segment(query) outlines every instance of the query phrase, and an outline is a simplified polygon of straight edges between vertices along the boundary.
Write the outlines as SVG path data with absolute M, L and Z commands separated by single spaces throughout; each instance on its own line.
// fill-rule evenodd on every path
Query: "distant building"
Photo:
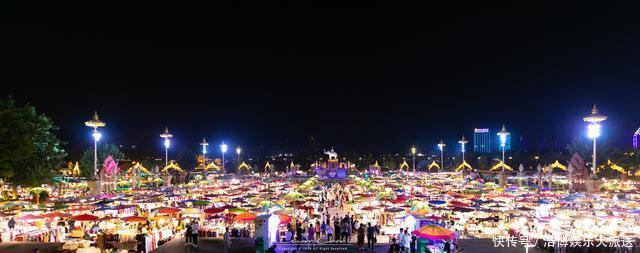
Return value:
M 505 147 L 505 151 L 507 151 L 511 150 L 511 135 L 507 135 L 506 138 Z M 502 151 L 502 147 L 500 145 L 500 141 L 498 136 L 496 136 L 496 143 L 497 151 Z
M 633 135 L 633 142 L 632 144 L 634 149 L 638 149 L 638 140 L 640 136 L 640 128 L 638 128 Z
M 474 131 L 473 143 L 474 147 L 474 153 L 490 153 L 491 151 L 491 137 L 490 130 L 486 128 L 475 128 Z

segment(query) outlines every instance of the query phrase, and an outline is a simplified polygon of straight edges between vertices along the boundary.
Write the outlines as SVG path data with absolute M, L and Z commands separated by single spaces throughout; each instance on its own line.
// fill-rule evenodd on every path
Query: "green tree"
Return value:
M 384 157 L 382 163 L 380 164 L 384 169 L 389 170 L 397 169 L 399 164 L 396 163 L 392 157 Z
M 567 145 L 566 150 L 570 152 L 567 157 L 571 157 L 574 153 L 578 153 L 584 159 L 586 163 L 591 163 L 593 151 L 593 143 L 591 139 L 585 138 L 576 137 Z M 599 163 L 606 162 L 607 159 L 615 158 L 619 152 L 612 148 L 611 147 L 611 141 L 608 139 L 599 139 L 597 143 L 597 160 Z M 554 159 L 552 158 L 547 160 Z
M 491 159 L 489 154 L 484 154 L 486 155 L 481 155 L 470 157 L 474 159 L 475 161 L 475 168 L 478 169 L 484 170 L 489 169 L 489 168 L 494 165 L 491 163 L 494 163 Z
M 116 162 L 125 158 L 124 154 L 120 150 L 117 145 L 110 143 L 106 143 L 104 144 L 98 144 L 97 163 L 98 169 L 100 169 L 105 159 L 106 159 L 110 154 Z M 81 176 L 88 178 L 92 178 L 94 171 L 94 151 L 92 147 L 84 152 L 81 157 L 79 165 L 81 172 Z
M 182 168 L 189 171 L 194 170 L 197 165 L 197 157 L 199 153 L 199 149 L 195 147 L 188 147 L 186 148 L 182 148 L 175 151 L 175 154 L 173 159 L 170 158 L 170 160 L 175 160 L 180 166 Z M 235 148 L 231 156 L 225 157 L 225 161 L 227 166 L 227 169 L 234 168 L 234 163 L 231 163 L 231 159 L 235 159 Z M 164 160 L 158 168 L 164 168 Z
M 35 187 L 30 190 L 30 192 L 33 196 L 34 195 L 37 204 L 39 205 L 41 200 L 43 196 L 48 197 L 48 193 L 46 189 L 42 187 Z M 46 194 L 42 194 L 45 193 L 46 191 Z
M 622 167 L 625 171 L 633 173 L 637 171 L 640 164 L 640 153 L 636 152 L 633 150 L 625 150 L 614 148 L 607 152 L 602 159 L 598 161 L 598 167 L 605 165 L 609 161 Z M 611 169 L 607 166 L 605 166 L 605 169 L 599 171 L 598 176 L 612 178 L 617 178 L 620 176 L 620 172 Z M 598 155 L 599 159 L 602 157 Z
M 141 161 L 142 165 L 149 170 L 150 173 L 153 173 L 154 169 L 156 166 L 158 167 L 158 171 L 162 169 L 165 165 L 164 160 L 146 159 Z
M 67 154 L 61 146 L 63 144 L 53 131 L 58 129 L 50 118 L 37 112 L 34 106 L 27 104 L 23 106 L 18 106 L 10 96 L 8 99 L 0 100 L 0 176 L 11 179 L 16 184 L 35 186 L 52 180 L 53 172 L 61 167 Z

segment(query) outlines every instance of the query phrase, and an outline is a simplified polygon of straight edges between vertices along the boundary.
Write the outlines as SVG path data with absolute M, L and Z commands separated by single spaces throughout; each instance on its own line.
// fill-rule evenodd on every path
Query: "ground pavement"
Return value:
M 193 253 L 202 252 L 221 253 L 225 252 L 223 238 L 198 238 L 198 248 L 185 247 L 185 241 L 184 237 L 179 237 L 162 245 L 151 253 Z M 235 239 L 232 239 L 232 245 L 230 253 L 245 253 L 254 252 L 254 239 L 250 238 L 245 238 Z
M 30 253 L 35 252 L 35 249 L 39 249 L 43 253 L 54 252 L 61 249 L 61 243 L 48 243 L 26 242 L 4 242 L 0 244 L 0 253 L 23 253 L 21 252 Z
M 221 238 L 199 238 L 199 247 L 195 249 L 184 247 L 184 238 L 177 238 L 161 246 L 151 253 L 190 253 L 205 252 L 220 253 L 224 252 L 224 246 Z M 460 244 L 464 249 L 464 253 L 526 253 L 525 249 L 520 247 L 516 248 L 497 248 L 493 247 L 493 242 L 489 239 L 459 239 Z M 36 247 L 43 253 L 54 252 L 61 247 L 59 243 L 33 243 L 11 242 L 0 243 L 0 253 L 32 253 Z M 254 252 L 254 243 L 253 239 L 244 239 L 233 239 L 233 241 L 230 253 L 250 253 Z M 381 253 L 388 253 L 388 244 L 378 244 L 373 251 L 368 250 L 364 252 Z M 534 248 L 530 248 L 528 253 L 541 253 L 545 251 Z M 283 253 L 285 249 L 278 249 L 278 253 Z M 290 249 L 288 252 L 291 253 Z
M 161 246 L 155 251 L 152 253 L 184 253 L 207 252 L 224 252 L 224 248 L 222 240 L 219 238 L 207 238 L 199 239 L 201 242 L 197 249 L 185 248 L 183 238 L 178 238 Z M 460 245 L 464 249 L 463 253 L 527 253 L 524 248 L 520 247 L 516 248 L 495 248 L 491 239 L 459 239 Z M 253 239 L 234 239 L 231 249 L 231 253 L 249 253 L 254 252 L 254 243 Z M 365 250 L 364 253 L 372 252 L 373 253 L 388 253 L 388 244 L 377 244 L 374 250 Z M 282 253 L 286 250 L 290 253 L 293 251 L 288 247 L 286 248 L 278 246 L 277 253 Z M 528 251 L 530 253 L 541 253 L 545 251 L 531 247 Z M 351 247 L 349 251 L 341 251 L 349 253 L 354 252 L 360 252 Z M 298 250 L 299 253 L 304 251 Z

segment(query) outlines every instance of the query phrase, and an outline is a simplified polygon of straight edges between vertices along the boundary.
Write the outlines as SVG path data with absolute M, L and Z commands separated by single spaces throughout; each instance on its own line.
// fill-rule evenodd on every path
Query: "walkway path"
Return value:
M 221 238 L 199 238 L 198 240 L 199 244 L 197 248 L 185 247 L 185 241 L 183 237 L 180 237 L 166 243 L 157 248 L 153 253 L 178 253 L 182 252 L 187 253 L 208 252 L 215 253 L 224 253 L 224 244 Z M 250 238 L 243 238 L 239 239 L 232 239 L 232 245 L 230 253 L 249 253 L 254 251 L 254 240 Z

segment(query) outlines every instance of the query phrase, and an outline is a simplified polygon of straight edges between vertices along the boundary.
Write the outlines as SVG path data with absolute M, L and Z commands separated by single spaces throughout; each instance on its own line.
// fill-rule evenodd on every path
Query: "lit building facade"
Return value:
M 638 140 L 640 137 L 640 128 L 638 128 L 633 135 L 632 143 L 633 147 L 633 149 L 638 149 Z
M 474 131 L 473 144 L 474 149 L 474 153 L 490 153 L 491 151 L 491 137 L 490 130 L 487 128 L 475 128 Z

